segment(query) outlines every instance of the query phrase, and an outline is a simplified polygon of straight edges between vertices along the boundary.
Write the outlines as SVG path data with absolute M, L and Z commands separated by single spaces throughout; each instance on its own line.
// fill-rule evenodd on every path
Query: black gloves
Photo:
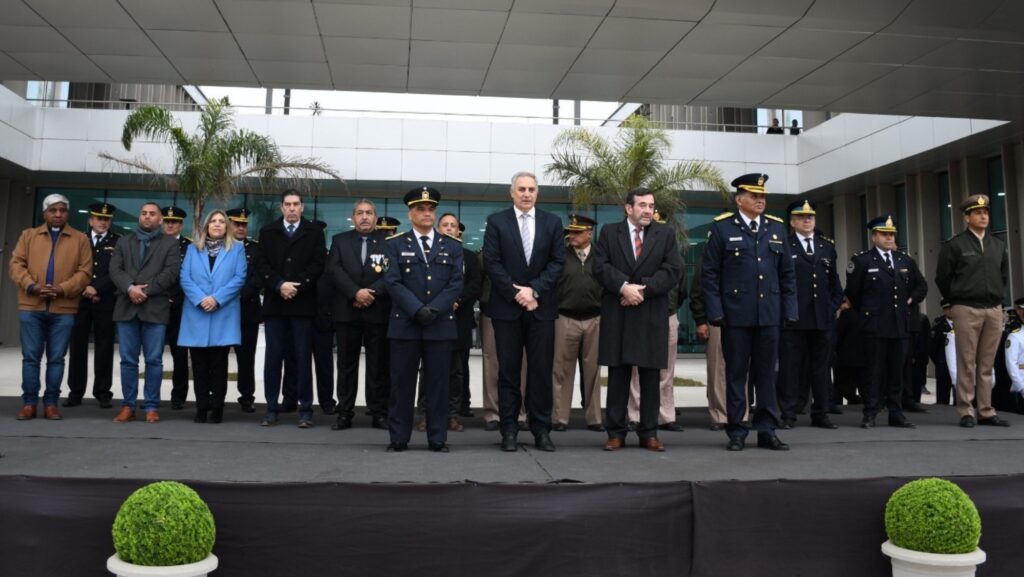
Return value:
M 432 323 L 438 317 L 438 310 L 427 306 L 422 306 L 415 314 L 413 318 L 416 322 L 418 324 L 422 326 L 426 326 Z

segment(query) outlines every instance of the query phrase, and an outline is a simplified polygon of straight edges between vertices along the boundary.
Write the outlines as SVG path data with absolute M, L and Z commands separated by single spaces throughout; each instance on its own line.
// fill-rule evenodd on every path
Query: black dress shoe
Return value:
M 764 437 L 759 435 L 757 443 L 758 448 L 763 448 L 778 451 L 789 451 L 789 446 L 781 441 L 777 436 Z
M 864 417 L 861 423 L 860 427 L 864 429 L 870 429 L 875 427 L 875 417 Z
M 218 424 L 222 423 L 223 419 L 223 408 L 216 409 L 210 409 L 207 422 L 211 424 Z
M 408 449 L 408 444 L 403 442 L 401 443 L 391 442 L 387 447 L 386 452 L 402 452 Z
M 555 452 L 555 447 L 549 435 L 546 431 L 542 431 L 535 434 L 535 447 L 540 450 L 547 452 Z
M 70 397 L 66 399 L 60 404 L 64 407 L 73 407 L 82 405 L 82 400 L 77 398 L 70 398 Z
M 796 420 L 791 418 L 782 418 L 780 428 L 787 430 L 792 429 L 795 424 Z
M 331 430 L 337 431 L 342 430 L 350 429 L 352 426 L 352 418 L 347 416 L 338 416 L 335 421 L 331 426 Z
M 590 431 L 599 432 L 604 432 L 606 431 L 605 427 L 601 424 L 594 424 L 592 425 L 587 425 L 587 429 Z
M 556 423 L 552 425 L 552 430 L 559 432 L 562 432 L 567 431 L 568 427 L 566 424 L 562 423 Z
M 973 416 L 969 415 L 966 415 L 960 419 L 959 424 L 960 427 L 971 428 L 975 427 L 976 422 Z
M 744 439 L 733 438 L 735 439 L 730 439 L 726 447 L 728 451 L 741 451 L 744 449 L 745 443 Z
M 980 425 L 990 426 L 1009 427 L 1010 423 L 1006 421 L 1001 419 L 997 415 L 989 418 L 982 418 L 978 419 L 977 424 Z
M 833 406 L 829 408 L 827 412 L 830 414 L 837 415 L 842 415 L 844 414 L 842 409 L 837 405 L 833 405 Z
M 912 402 L 904 404 L 903 409 L 905 412 L 916 413 L 928 413 L 927 409 L 920 403 L 916 402 Z
M 486 431 L 495 431 L 499 430 L 500 426 L 500 422 L 496 420 L 492 421 L 486 421 L 484 427 Z
M 887 425 L 891 427 L 902 428 L 907 428 L 912 429 L 917 428 L 915 424 L 903 418 L 897 419 L 890 419 Z
M 252 413 L 256 411 L 252 402 L 246 402 L 242 401 L 244 402 L 239 402 L 241 412 L 246 413 Z
M 708 428 L 712 431 L 720 431 L 724 429 L 725 425 L 722 423 L 713 422 Z
M 667 431 L 676 432 L 684 432 L 684 427 L 680 424 L 676 422 L 670 422 L 658 426 L 658 429 Z
M 171 405 L 171 409 L 174 410 L 182 410 L 184 407 L 184 402 L 180 401 L 172 401 Z
M 512 432 L 507 433 L 503 433 L 501 441 L 501 450 L 505 452 L 515 452 L 518 450 L 517 437 L 516 433 Z
M 820 418 L 822 419 L 812 420 L 812 427 L 815 427 L 825 429 L 836 429 L 839 427 L 833 423 L 827 418 Z
M 428 449 L 433 452 L 448 453 L 450 448 L 444 443 L 437 444 L 433 443 L 428 443 Z
M 373 428 L 387 430 L 388 428 L 388 421 L 387 416 L 381 415 L 376 415 L 371 418 L 371 425 Z

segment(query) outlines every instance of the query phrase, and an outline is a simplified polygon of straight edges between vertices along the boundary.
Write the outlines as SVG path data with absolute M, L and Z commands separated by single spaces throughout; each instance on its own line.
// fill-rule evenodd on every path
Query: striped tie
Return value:
M 635 232 L 634 244 L 635 256 L 638 260 L 642 250 L 642 242 L 640 229 L 636 227 Z

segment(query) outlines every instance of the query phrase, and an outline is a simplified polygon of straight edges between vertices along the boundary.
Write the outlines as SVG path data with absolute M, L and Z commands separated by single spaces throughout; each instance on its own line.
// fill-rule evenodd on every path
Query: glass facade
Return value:
M 908 250 L 908 233 L 907 229 L 908 217 L 906 197 L 906 185 L 901 183 L 894 186 L 894 193 L 896 210 L 897 228 L 897 246 L 904 251 Z
M 939 199 L 940 200 L 938 209 L 939 213 L 940 233 L 942 241 L 947 240 L 953 236 L 952 212 L 952 208 L 949 176 L 949 172 L 942 172 L 937 175 L 937 184 Z
M 988 190 L 987 191 L 990 201 L 990 220 L 989 231 L 996 237 L 1009 244 L 1006 201 L 1006 195 L 1004 183 L 1002 157 L 994 157 L 986 160 Z M 1004 290 L 1003 307 L 1012 306 L 1011 286 L 1007 285 Z

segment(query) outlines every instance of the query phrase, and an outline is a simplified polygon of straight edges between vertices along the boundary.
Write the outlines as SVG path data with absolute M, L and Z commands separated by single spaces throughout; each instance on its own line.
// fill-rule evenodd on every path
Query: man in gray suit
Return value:
M 141 350 L 145 359 L 144 405 L 147 423 L 159 422 L 158 410 L 163 369 L 162 354 L 166 329 L 170 316 L 169 294 L 178 284 L 181 260 L 177 240 L 162 233 L 160 208 L 155 202 L 147 202 L 141 208 L 136 231 L 121 237 L 111 258 L 109 275 L 118 292 L 112 319 L 117 323 L 121 361 L 121 377 L 123 397 L 122 408 L 114 422 L 124 423 L 134 420 L 138 393 L 139 355 Z

